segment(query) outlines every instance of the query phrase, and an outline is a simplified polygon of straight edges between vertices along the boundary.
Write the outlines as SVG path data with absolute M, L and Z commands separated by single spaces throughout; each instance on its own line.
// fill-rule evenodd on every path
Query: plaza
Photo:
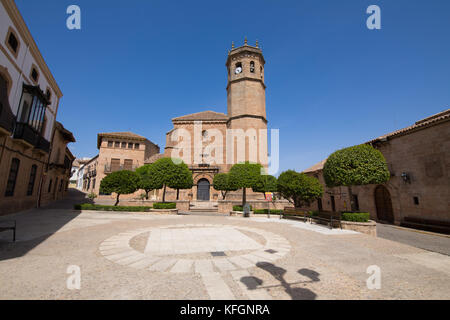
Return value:
M 57 202 L 47 207 L 20 213 L 7 217 L 18 221 L 17 243 L 11 243 L 11 234 L 7 232 L 0 233 L 0 299 L 193 299 L 197 300 L 220 299 L 280 299 L 284 300 L 297 299 L 450 299 L 450 259 L 448 255 L 421 249 L 408 245 L 347 230 L 333 229 L 292 220 L 280 220 L 277 215 L 246 218 L 215 214 L 161 215 L 146 213 L 114 213 L 72 210 L 71 204 L 78 201 L 83 194 L 70 190 L 71 199 Z M 367 267 L 377 265 L 381 272 L 381 289 L 369 289 Z M 71 274 L 67 272 L 69 266 L 79 266 L 81 289 L 69 290 L 67 284 Z M 443 245 L 448 247 L 450 238 L 442 238 Z

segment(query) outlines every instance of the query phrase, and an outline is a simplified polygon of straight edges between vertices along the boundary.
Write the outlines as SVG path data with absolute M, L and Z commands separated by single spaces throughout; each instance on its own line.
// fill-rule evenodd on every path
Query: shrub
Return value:
M 243 206 L 241 205 L 237 205 L 233 206 L 233 211 L 243 211 Z M 250 204 L 250 211 L 252 211 L 252 207 Z
M 242 206 L 246 204 L 246 188 L 251 188 L 255 186 L 260 176 L 264 169 L 260 164 L 246 162 L 244 163 L 239 163 L 232 166 L 229 172 L 229 183 L 231 187 L 238 189 L 243 188 Z
M 143 206 L 113 206 L 105 205 L 85 204 L 78 204 L 74 205 L 74 210 L 85 210 L 106 211 L 115 211 L 134 212 L 148 212 L 151 207 Z
M 92 200 L 98 197 L 97 196 L 95 193 L 92 192 L 88 194 L 87 197 Z
M 226 196 L 229 191 L 235 191 L 239 189 L 229 184 L 229 174 L 223 173 L 219 173 L 214 176 L 213 182 L 213 186 L 215 190 L 221 191 L 222 197 L 224 201 Z
M 343 213 L 342 214 L 342 219 L 343 221 L 362 222 L 368 222 L 370 218 L 370 214 L 365 212 L 345 212 Z
M 117 206 L 119 202 L 119 198 L 121 194 L 129 194 L 133 193 L 137 190 L 139 181 L 139 176 L 135 172 L 127 170 L 117 171 L 110 174 L 103 178 L 100 184 L 100 189 L 102 193 L 116 193 L 116 199 L 115 206 Z
M 323 195 L 323 188 L 318 179 L 314 177 L 309 176 L 305 174 L 296 172 L 292 170 L 288 170 L 282 173 L 281 173 L 278 179 L 278 189 L 282 197 L 288 200 L 295 205 L 295 207 L 299 208 L 305 205 L 309 205 L 313 201 L 319 198 Z
M 153 205 L 153 209 L 176 209 L 176 203 L 170 202 L 172 203 L 154 203 Z
M 255 209 L 254 212 L 254 214 L 268 214 L 269 209 Z M 284 211 L 283 210 L 275 209 L 270 209 L 270 214 L 280 214 Z

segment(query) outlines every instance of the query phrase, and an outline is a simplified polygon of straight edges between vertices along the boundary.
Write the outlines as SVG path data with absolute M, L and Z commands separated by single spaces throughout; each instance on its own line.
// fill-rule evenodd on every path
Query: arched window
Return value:
M 253 73 L 255 72 L 255 65 L 254 61 L 251 61 L 250 64 L 250 72 Z
M 10 26 L 7 35 L 7 37 L 5 41 L 6 45 L 11 52 L 14 56 L 16 58 L 17 58 L 20 47 L 20 44 L 19 39 L 15 30 L 11 27 Z
M 16 158 L 13 158 L 11 162 L 10 170 L 7 182 L 6 190 L 5 192 L 5 196 L 9 197 L 14 195 L 14 192 L 20 164 L 20 160 Z
M 37 166 L 35 165 L 34 164 L 31 168 L 29 182 L 27 192 L 27 196 L 31 196 L 33 193 L 33 191 L 35 183 L 36 178 Z

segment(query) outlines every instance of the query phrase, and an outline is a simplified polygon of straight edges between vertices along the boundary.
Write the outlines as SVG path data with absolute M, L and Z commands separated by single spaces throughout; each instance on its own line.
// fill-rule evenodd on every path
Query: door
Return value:
M 392 223 L 394 222 L 394 217 L 393 213 L 391 197 L 389 192 L 387 188 L 385 186 L 379 185 L 375 190 L 375 195 L 374 193 L 378 220 L 384 221 Z
M 206 179 L 202 179 L 198 181 L 197 186 L 197 200 L 201 200 L 208 201 L 210 200 L 210 184 L 208 180 Z
M 331 208 L 333 213 L 334 212 L 336 211 L 335 198 L 334 196 L 330 196 L 331 204 Z

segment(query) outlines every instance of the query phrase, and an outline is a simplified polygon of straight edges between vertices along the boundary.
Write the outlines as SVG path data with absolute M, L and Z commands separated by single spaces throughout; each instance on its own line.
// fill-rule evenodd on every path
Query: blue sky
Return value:
M 337 149 L 361 143 L 386 133 L 409 125 L 420 119 L 449 108 L 450 94 L 450 0 L 391 1 L 366 0 L 244 1 L 212 1 L 130 0 L 126 1 L 48 0 L 15 0 L 64 95 L 60 103 L 58 118 L 75 135 L 77 142 L 69 146 L 77 157 L 95 156 L 97 132 L 131 131 L 145 136 L 163 148 L 165 144 L 165 133 L 172 128 L 170 118 L 207 109 L 226 113 L 226 56 L 232 40 L 240 46 L 247 35 L 250 45 L 259 39 L 265 58 L 266 102 L 269 127 L 280 129 L 280 169 L 303 170 L 321 160 Z M 82 13 L 82 30 L 71 31 L 66 28 L 66 8 L 73 3 L 79 5 Z M 382 30 L 368 30 L 366 26 L 366 8 L 373 3 L 381 7 Z

